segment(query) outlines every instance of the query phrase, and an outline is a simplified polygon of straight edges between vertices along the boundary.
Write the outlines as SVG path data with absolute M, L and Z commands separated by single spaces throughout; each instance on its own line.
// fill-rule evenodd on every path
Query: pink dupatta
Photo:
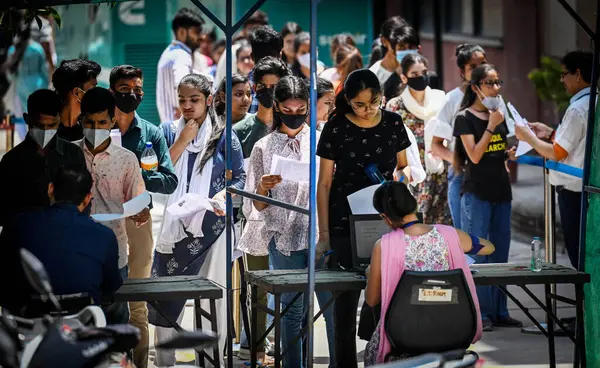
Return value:
M 388 307 L 396 287 L 405 269 L 405 258 L 406 244 L 404 238 L 404 232 L 399 229 L 383 236 L 381 243 L 381 305 L 380 334 L 380 340 L 377 357 L 377 363 L 384 363 L 385 356 L 391 351 L 391 345 L 385 333 L 385 318 Z M 463 270 L 466 279 L 477 311 L 477 331 L 473 342 L 477 342 L 482 337 L 482 330 L 480 309 L 475 286 L 471 272 L 467 263 L 456 231 L 453 227 L 442 225 L 434 225 L 445 241 L 448 246 L 449 252 L 449 262 L 450 270 L 459 268 Z

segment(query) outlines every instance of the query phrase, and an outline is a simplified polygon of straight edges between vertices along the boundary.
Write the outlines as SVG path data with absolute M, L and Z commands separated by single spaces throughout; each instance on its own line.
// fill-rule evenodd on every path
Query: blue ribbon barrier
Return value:
M 550 160 L 546 160 L 546 164 L 545 167 L 550 170 L 560 172 L 572 176 L 580 178 L 584 177 L 583 176 L 583 169 L 571 166 L 558 162 Z M 519 156 L 516 161 L 517 163 L 530 165 L 542 167 L 544 166 L 544 159 L 540 157 L 528 156 Z

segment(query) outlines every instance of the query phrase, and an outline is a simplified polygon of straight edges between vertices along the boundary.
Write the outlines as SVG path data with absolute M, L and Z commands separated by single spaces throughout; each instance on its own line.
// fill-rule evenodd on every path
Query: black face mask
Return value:
M 417 91 L 421 91 L 425 90 L 429 83 L 429 76 L 427 75 L 422 75 L 424 76 L 408 78 L 408 83 L 407 83 L 410 88 Z
M 125 93 L 115 92 L 114 94 L 116 107 L 120 110 L 125 113 L 130 113 L 136 110 L 142 101 L 143 96 L 132 93 Z
M 301 115 L 292 115 L 284 114 L 280 112 L 278 112 L 279 115 L 283 123 L 284 124 L 289 128 L 293 130 L 295 130 L 302 126 L 302 125 L 305 121 L 307 116 L 307 114 Z
M 256 97 L 258 101 L 263 107 L 268 108 L 272 108 L 273 104 L 273 100 L 274 88 L 262 88 L 256 92 Z

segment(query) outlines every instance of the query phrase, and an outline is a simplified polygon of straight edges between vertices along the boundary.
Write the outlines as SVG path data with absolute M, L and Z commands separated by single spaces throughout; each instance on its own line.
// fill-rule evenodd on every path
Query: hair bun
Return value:
M 455 52 L 455 56 L 459 56 L 458 55 L 462 49 L 463 49 L 468 46 L 470 45 L 468 43 L 464 43 L 462 44 L 461 44 L 457 46 L 456 47 Z

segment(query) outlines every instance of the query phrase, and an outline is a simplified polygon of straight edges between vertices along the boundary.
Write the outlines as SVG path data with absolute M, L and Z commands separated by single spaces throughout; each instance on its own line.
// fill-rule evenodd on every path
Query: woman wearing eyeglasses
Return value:
M 392 180 L 396 172 L 405 171 L 396 175 L 410 177 L 408 166 L 406 149 L 411 145 L 400 115 L 380 109 L 382 98 L 382 90 L 376 74 L 366 69 L 360 69 L 350 73 L 336 99 L 334 116 L 329 120 L 322 131 L 317 151 L 320 161 L 320 166 L 317 193 L 319 232 L 316 259 L 330 249 L 334 250 L 329 263 L 331 267 L 352 268 L 349 216 L 351 212 L 346 196 L 374 184 L 364 170 L 368 165 L 375 165 L 385 179 Z M 357 367 L 356 344 L 356 315 L 360 292 L 347 292 L 340 295 L 335 304 L 334 314 L 335 326 L 335 356 L 339 367 L 352 368 Z
M 477 263 L 506 263 L 508 259 L 511 235 L 510 226 L 512 193 L 508 173 L 504 163 L 507 158 L 514 159 L 515 148 L 507 150 L 507 137 L 509 130 L 500 107 L 502 102 L 500 92 L 502 83 L 496 68 L 488 63 L 474 69 L 459 112 L 455 118 L 454 135 L 457 139 L 453 166 L 457 173 L 464 171 L 461 204 L 461 222 L 462 230 L 477 237 L 488 239 L 495 245 L 496 250 L 492 255 L 475 257 Z M 486 286 L 477 288 L 481 310 L 483 331 L 491 331 L 493 326 L 512 327 L 521 327 L 521 322 L 509 317 L 506 296 L 497 288 Z

